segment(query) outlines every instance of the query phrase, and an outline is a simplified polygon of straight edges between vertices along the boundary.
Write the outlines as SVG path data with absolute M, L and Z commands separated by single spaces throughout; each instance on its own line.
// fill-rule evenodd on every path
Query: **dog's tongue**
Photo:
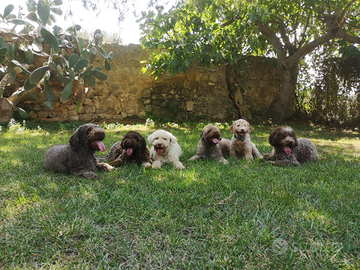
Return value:
M 217 144 L 218 143 L 218 139 L 214 138 L 212 139 L 213 143 Z
M 105 152 L 106 150 L 106 148 L 104 144 L 100 141 L 94 141 L 95 145 L 96 144 L 100 151 Z
M 285 146 L 284 149 L 287 155 L 288 153 L 288 155 L 291 154 L 291 149 L 287 146 Z
M 133 151 L 133 149 L 132 148 L 128 148 L 127 151 L 126 151 L 128 156 L 132 156 L 131 155 Z
M 156 150 L 159 155 L 161 155 L 162 154 L 164 149 L 160 148 L 159 148 L 157 149 Z

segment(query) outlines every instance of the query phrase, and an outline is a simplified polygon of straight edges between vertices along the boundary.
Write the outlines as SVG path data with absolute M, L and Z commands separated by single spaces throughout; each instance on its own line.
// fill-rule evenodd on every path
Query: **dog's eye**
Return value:
M 154 140 L 158 140 L 160 138 L 157 137 L 155 138 L 154 139 Z
M 166 138 L 161 138 L 166 141 L 168 139 Z

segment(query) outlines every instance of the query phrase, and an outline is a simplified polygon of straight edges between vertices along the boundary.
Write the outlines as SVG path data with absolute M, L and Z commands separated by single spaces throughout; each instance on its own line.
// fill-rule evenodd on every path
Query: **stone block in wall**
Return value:
M 58 118 L 58 114 L 54 111 L 52 109 L 49 113 L 49 117 L 52 118 Z
M 96 111 L 96 107 L 93 105 L 88 105 L 84 106 L 85 115 L 86 114 L 94 114 Z
M 89 98 L 84 98 L 82 102 L 84 106 L 85 105 L 92 105 L 93 103 L 91 99 Z
M 44 111 L 38 111 L 37 115 L 38 115 L 39 118 L 47 118 L 49 115 L 49 111 L 42 110 Z
M 67 121 L 78 121 L 80 119 L 78 115 L 70 115 L 68 119 L 70 119 Z
M 90 114 L 83 114 L 79 115 L 79 120 L 81 120 L 85 122 L 90 122 L 95 119 L 96 119 L 96 115 Z
M 146 99 L 152 98 L 151 97 L 152 90 L 149 88 L 144 88 L 141 92 L 141 98 Z
M 69 116 L 72 117 L 78 116 L 78 113 L 76 112 L 76 108 L 75 110 L 69 110 Z
M 42 111 L 44 108 L 39 104 L 35 104 L 33 110 L 36 111 Z
M 34 111 L 30 111 L 29 115 L 33 118 L 35 119 L 39 117 L 37 115 Z

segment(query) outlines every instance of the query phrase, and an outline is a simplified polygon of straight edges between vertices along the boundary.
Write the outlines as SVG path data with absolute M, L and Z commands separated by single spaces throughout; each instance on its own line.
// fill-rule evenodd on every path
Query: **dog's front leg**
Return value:
M 232 147 L 230 150 L 229 156 L 232 158 L 235 158 L 237 156 L 237 152 L 236 152 L 235 148 Z
M 73 172 L 74 174 L 88 178 L 93 179 L 95 180 L 99 178 L 97 174 L 91 171 L 81 170 L 82 171 Z
M 220 157 L 218 160 L 219 162 L 225 164 L 225 165 L 229 163 L 228 162 L 224 157 Z
M 102 163 L 97 163 L 97 170 L 100 171 L 110 171 L 114 170 L 114 167 L 106 163 L 104 163 L 100 162 Z
M 245 149 L 245 159 L 249 162 L 251 162 L 253 159 L 253 157 L 251 149 Z
M 257 149 L 255 145 L 253 145 L 252 152 L 253 157 L 254 157 L 262 159 L 263 157 L 260 153 L 258 149 Z
M 296 158 L 295 155 L 291 154 L 287 156 L 286 159 L 282 159 L 273 161 L 270 163 L 273 165 L 286 165 L 284 166 L 293 165 L 300 165 L 300 164 Z
M 195 155 L 188 160 L 192 161 L 196 160 L 200 158 L 200 157 L 201 156 Z
M 110 163 L 111 166 L 118 167 L 122 166 L 124 162 L 123 161 L 120 157 L 114 160 L 114 161 Z
M 159 160 L 157 160 L 153 162 L 152 166 L 154 169 L 158 169 L 161 168 L 162 164 L 163 163 Z
M 144 168 L 148 168 L 151 167 L 151 163 L 150 162 L 146 162 L 146 161 L 142 163 L 142 165 Z
M 172 162 L 175 168 L 178 169 L 184 169 L 185 168 L 182 163 L 183 162 L 178 161 L 180 160 L 176 160 Z
M 271 154 L 264 154 L 263 157 L 264 160 L 274 160 L 274 156 Z

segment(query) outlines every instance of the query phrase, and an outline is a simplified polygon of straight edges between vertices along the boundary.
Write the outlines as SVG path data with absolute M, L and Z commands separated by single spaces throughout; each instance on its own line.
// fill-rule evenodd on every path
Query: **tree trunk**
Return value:
M 293 103 L 292 97 L 294 97 L 296 89 L 297 80 L 299 71 L 299 67 L 300 61 L 296 62 L 290 69 L 284 69 L 281 67 L 278 68 L 279 71 L 280 83 L 279 89 L 272 102 L 270 106 L 269 113 L 273 123 L 276 124 L 282 123 L 285 119 L 293 115 L 294 111 L 292 107 Z
M 0 123 L 5 123 L 10 121 L 13 115 L 13 111 L 14 111 L 17 104 L 23 100 L 28 99 L 30 98 L 26 91 L 20 97 L 19 94 L 23 89 L 21 88 L 20 90 L 14 93 L 8 98 L 0 98 Z M 28 91 L 32 94 L 36 94 L 35 95 L 39 94 L 42 90 L 41 88 L 37 86 Z
M 248 113 L 248 107 L 250 106 L 247 106 L 242 93 L 241 90 L 238 85 L 240 84 L 237 74 L 237 70 L 238 66 L 234 65 L 228 65 L 230 66 L 226 66 L 226 79 L 228 87 L 230 94 L 230 99 L 234 101 L 235 104 L 239 111 L 240 116 L 239 114 L 236 118 L 241 118 L 250 119 L 250 115 Z

